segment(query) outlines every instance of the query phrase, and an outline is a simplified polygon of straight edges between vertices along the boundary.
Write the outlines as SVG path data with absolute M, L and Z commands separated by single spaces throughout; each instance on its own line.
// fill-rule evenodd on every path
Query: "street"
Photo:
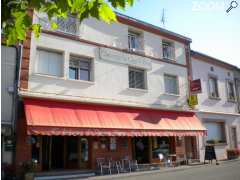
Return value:
M 212 164 L 214 165 L 207 165 L 199 167 L 195 167 L 187 169 L 174 171 L 162 172 L 161 171 L 144 174 L 139 173 L 133 176 L 117 176 L 115 175 L 102 177 L 104 176 L 98 177 L 88 178 L 88 180 L 91 179 L 114 179 L 135 180 L 240 180 L 240 161 L 234 161 L 232 162 L 223 162 L 218 165 Z

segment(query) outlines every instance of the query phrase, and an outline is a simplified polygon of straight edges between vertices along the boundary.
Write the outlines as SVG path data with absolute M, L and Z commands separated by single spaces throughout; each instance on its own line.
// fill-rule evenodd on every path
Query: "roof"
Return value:
M 118 21 L 121 23 L 136 27 L 140 29 L 164 36 L 167 36 L 167 38 L 174 39 L 178 41 L 180 41 L 186 43 L 191 43 L 192 41 L 192 39 L 182 35 L 176 33 L 165 29 L 151 24 L 143 21 L 126 15 L 116 12 L 115 12 L 117 15 Z
M 191 56 L 199 60 L 201 60 L 208 63 L 219 66 L 225 68 L 232 70 L 236 70 L 239 71 L 240 69 L 236 66 L 229 63 L 223 61 L 211 56 L 205 54 L 197 51 L 191 50 Z

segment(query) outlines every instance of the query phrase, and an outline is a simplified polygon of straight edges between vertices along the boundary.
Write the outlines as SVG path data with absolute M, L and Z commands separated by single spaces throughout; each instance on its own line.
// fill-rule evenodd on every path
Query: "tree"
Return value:
M 32 24 L 32 17 L 28 14 L 28 10 L 31 9 L 38 12 L 43 12 L 47 14 L 48 18 L 51 23 L 51 29 L 57 29 L 57 24 L 50 20 L 54 17 L 62 18 L 66 18 L 70 14 L 74 14 L 81 21 L 86 18 L 93 17 L 108 23 L 117 21 L 116 15 L 112 9 L 120 9 L 124 10 L 128 6 L 132 6 L 135 0 L 2 0 L 2 9 L 1 14 L 2 18 L 1 21 L 2 29 L 2 33 L 6 41 L 7 45 L 13 45 L 24 40 L 25 40 L 27 31 L 31 30 L 35 33 L 35 37 L 39 37 L 41 32 L 41 24 Z

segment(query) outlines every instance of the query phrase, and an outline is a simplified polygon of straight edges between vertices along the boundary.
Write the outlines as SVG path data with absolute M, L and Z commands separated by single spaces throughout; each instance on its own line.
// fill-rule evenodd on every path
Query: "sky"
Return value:
M 126 9 L 125 11 L 118 11 L 121 13 L 133 17 L 174 32 L 183 35 L 192 39 L 191 47 L 192 49 L 203 53 L 239 67 L 240 67 L 240 0 L 235 0 L 238 2 L 238 6 L 234 8 L 228 13 L 225 12 L 230 6 L 231 0 L 135 0 L 134 6 Z M 163 8 L 165 12 L 165 25 L 161 23 Z

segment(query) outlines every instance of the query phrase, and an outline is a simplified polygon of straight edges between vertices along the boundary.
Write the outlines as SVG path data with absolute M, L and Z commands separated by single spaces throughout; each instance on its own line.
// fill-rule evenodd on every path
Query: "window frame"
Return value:
M 82 81 L 89 82 L 93 81 L 93 76 L 92 78 L 93 74 L 92 71 L 93 67 L 92 63 L 93 63 L 91 58 L 83 56 L 79 56 L 71 55 L 69 56 L 69 60 L 68 73 L 69 73 L 71 67 L 72 68 L 76 68 L 78 72 L 78 76 L 77 74 L 78 79 L 74 79 L 70 78 L 70 74 L 69 74 L 68 74 L 68 78 L 69 80 Z M 87 70 L 88 72 L 88 80 L 81 79 L 81 70 Z M 86 68 L 81 67 L 81 62 L 87 62 L 89 67 L 88 69 Z M 70 65 L 71 60 L 79 61 L 78 62 L 79 66 L 74 65 Z
M 128 50 L 131 51 L 135 51 L 144 53 L 144 46 L 141 42 L 142 37 L 142 33 L 141 32 L 137 32 L 130 30 L 128 30 Z M 135 43 L 133 48 L 133 46 L 131 42 L 132 42 L 130 39 L 130 37 L 135 38 L 134 42 Z
M 235 102 L 236 100 L 235 85 L 233 80 L 227 79 L 226 80 L 226 85 L 227 99 L 229 102 Z M 233 98 L 230 98 L 229 93 L 230 91 L 229 86 L 230 82 L 232 84 L 233 96 Z
M 172 74 L 164 73 L 163 77 L 164 79 L 164 93 L 166 94 L 178 96 L 180 95 L 179 82 L 179 77 L 176 75 Z M 166 91 L 166 82 L 165 77 L 169 76 L 167 77 L 172 77 L 176 78 L 176 88 L 177 86 L 176 92 L 178 93 L 174 94 L 176 93 L 171 93 Z
M 163 39 L 162 42 L 162 55 L 163 59 L 169 60 L 176 61 L 175 46 L 175 42 L 173 41 Z M 172 50 L 171 50 L 173 54 L 172 53 L 172 58 L 170 57 L 164 57 L 164 44 L 168 44 L 171 49 L 172 47 Z
M 64 53 L 65 52 L 54 49 L 47 48 L 37 47 L 36 50 L 36 59 L 34 64 L 35 64 L 34 70 L 34 74 L 41 75 L 41 76 L 45 76 L 57 78 L 63 78 L 64 76 Z M 43 73 L 39 72 L 38 68 L 39 66 L 39 59 L 40 61 L 39 55 L 40 57 L 39 51 L 46 51 L 44 52 L 59 54 L 61 56 L 61 60 L 60 64 L 61 63 L 60 67 L 61 67 L 60 71 L 60 75 L 56 75 L 48 73 Z
M 221 120 L 220 121 L 208 119 L 206 121 L 205 119 L 203 123 L 205 127 L 206 127 L 207 130 L 207 127 L 205 125 L 206 124 L 208 123 L 217 124 L 221 126 L 221 129 L 222 139 L 218 141 L 223 141 L 221 142 L 208 143 L 207 141 L 209 141 L 212 139 L 208 140 L 206 135 L 206 137 L 202 137 L 204 138 L 204 144 L 207 145 L 212 144 L 216 145 L 227 144 L 227 137 L 226 126 L 226 122 Z
M 147 90 L 147 79 L 146 70 L 144 69 L 130 66 L 128 68 L 128 88 L 132 89 L 143 90 Z M 136 87 L 136 82 L 134 82 L 134 87 L 131 87 L 130 84 L 130 72 L 131 70 L 137 72 L 142 72 L 143 74 L 143 88 L 140 88 Z
M 220 98 L 219 90 L 218 83 L 218 77 L 215 75 L 209 74 L 208 77 L 208 93 L 209 99 L 214 99 L 219 100 Z M 216 81 L 215 86 L 216 84 L 216 93 L 215 91 L 216 95 L 217 96 L 212 96 L 211 92 L 210 79 L 212 79 Z

